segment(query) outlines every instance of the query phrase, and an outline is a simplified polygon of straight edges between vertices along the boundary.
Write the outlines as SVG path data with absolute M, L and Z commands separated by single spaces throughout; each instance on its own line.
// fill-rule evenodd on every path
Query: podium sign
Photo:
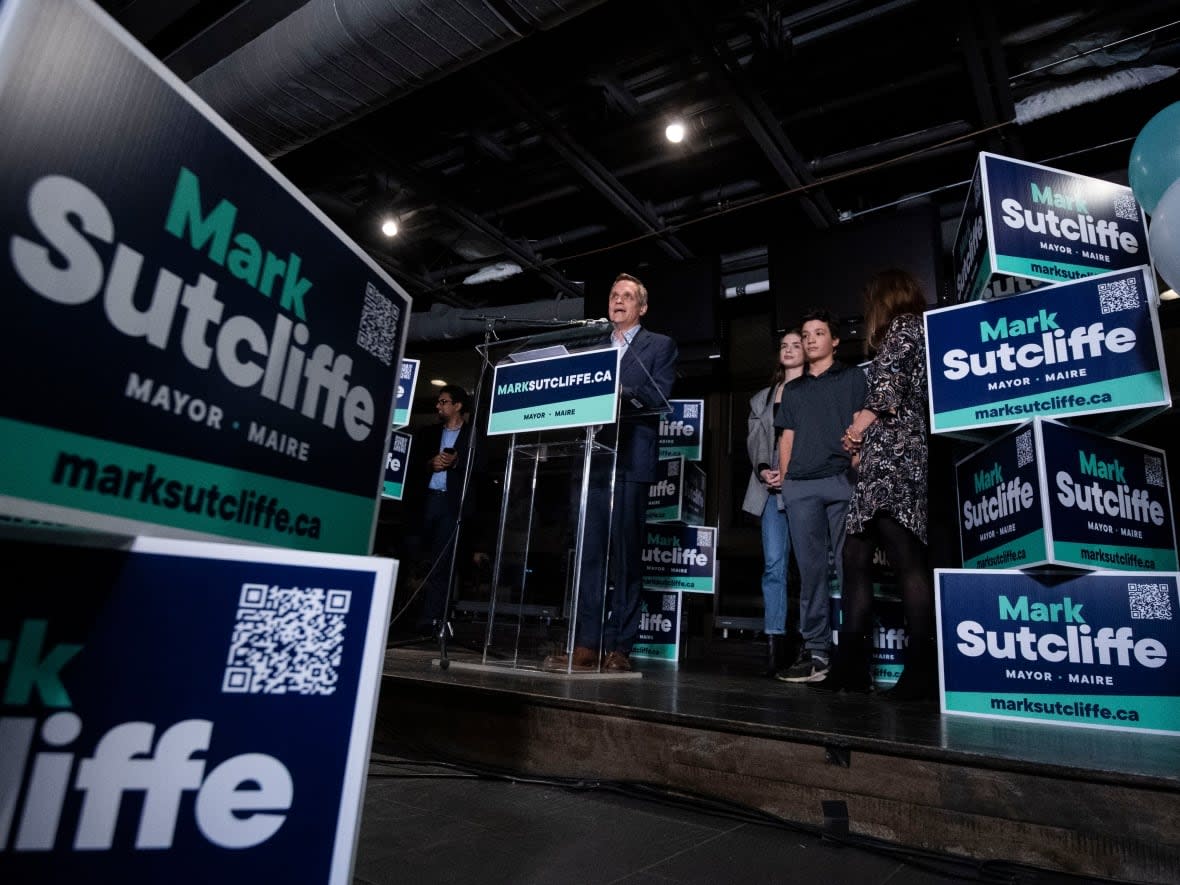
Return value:
M 410 299 L 368 256 L 183 84 L 93 4 L 79 0 L 7 0 L 0 7 L 0 118 L 9 122 L 0 141 L 0 378 L 0 510 L 13 515 L 117 532 L 215 537 L 313 550 L 366 554 L 371 548 L 397 372 L 410 313 Z
M 392 420 L 392 427 L 397 429 L 408 425 L 420 369 L 420 360 L 407 358 L 401 360 Z
M 1180 734 L 1180 600 L 1176 573 L 1095 572 L 1082 575 L 1037 576 L 1018 570 L 937 570 L 935 576 L 943 712 L 992 718 L 1037 720 L 1074 726 Z
M 166 882 L 175 885 L 252 885 L 264 881 L 348 884 L 351 876 L 397 563 L 388 559 L 140 537 L 129 549 L 20 540 L 0 537 L 0 553 L 9 566 L 0 618 L 0 645 L 6 647 L 7 690 L 0 705 L 0 875 L 4 882 Z M 18 574 L 37 574 L 35 583 L 15 578 Z
M 1145 266 L 1040 288 L 1016 297 L 929 310 L 924 314 L 930 393 L 931 432 L 975 431 L 984 427 L 1022 423 L 1034 417 L 1084 415 L 1169 405 L 1171 401 L 1165 372 L 1153 272 Z
M 612 346 L 518 363 L 503 362 L 495 367 L 488 423 L 487 436 L 615 423 L 618 394 L 618 368 L 621 351 Z

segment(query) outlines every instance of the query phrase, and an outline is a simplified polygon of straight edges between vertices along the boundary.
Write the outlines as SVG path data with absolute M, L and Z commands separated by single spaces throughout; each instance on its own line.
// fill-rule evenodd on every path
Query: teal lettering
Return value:
M 219 265 L 224 265 L 238 209 L 224 198 L 208 216 L 202 216 L 199 180 L 196 175 L 182 166 L 165 223 L 165 229 L 177 238 L 183 239 L 187 230 L 189 244 L 194 250 L 203 251 L 209 243 L 208 258 Z
M 29 703 L 33 687 L 37 687 L 41 699 L 48 707 L 69 707 L 72 703 L 59 677 L 61 669 L 81 650 L 82 645 L 59 643 L 45 656 L 40 657 L 47 629 L 47 622 L 43 620 L 27 620 L 22 625 L 4 695 L 4 704 L 23 705 Z M 0 643 L 0 660 L 6 660 L 10 643 L 6 640 Z

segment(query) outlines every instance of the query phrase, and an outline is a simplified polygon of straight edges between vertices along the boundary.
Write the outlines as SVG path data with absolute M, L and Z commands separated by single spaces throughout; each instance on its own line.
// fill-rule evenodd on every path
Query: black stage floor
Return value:
M 449 668 L 439 668 L 439 648 L 426 644 L 387 651 L 375 739 L 375 774 L 392 760 L 457 762 L 467 771 L 539 782 L 553 813 L 576 821 L 601 813 L 616 819 L 656 820 L 631 806 L 635 796 L 594 795 L 595 809 L 570 806 L 569 784 L 600 783 L 689 802 L 675 813 L 692 817 L 708 807 L 749 814 L 737 842 L 762 834 L 777 845 L 786 824 L 801 842 L 848 860 L 858 849 L 840 855 L 844 830 L 851 844 L 878 846 L 863 869 L 852 863 L 844 880 L 837 865 L 824 877 L 832 881 L 929 881 L 920 857 L 941 857 L 951 864 L 939 875 L 995 881 L 1051 881 L 1072 875 L 1132 882 L 1180 882 L 1180 742 L 1172 737 L 941 715 L 935 705 L 894 704 L 875 696 L 829 695 L 762 677 L 750 668 L 725 664 L 639 662 L 642 679 L 553 675 L 499 664 L 485 668 L 480 654 L 454 645 L 448 651 Z M 644 865 L 562 868 L 579 856 L 571 847 L 552 870 L 527 863 L 522 881 L 791 881 L 794 877 L 737 866 L 731 878 L 696 855 L 695 870 L 715 869 L 715 876 L 694 878 L 677 865 L 675 847 L 653 831 L 650 849 L 663 859 L 647 876 Z M 533 825 L 546 814 L 516 792 L 523 807 L 503 810 Z M 366 806 L 365 831 L 370 839 L 381 815 Z M 553 831 L 558 842 L 579 830 L 567 821 Z M 364 877 L 365 837 L 357 865 L 359 881 L 393 881 Z M 582 853 L 594 851 L 587 823 Z

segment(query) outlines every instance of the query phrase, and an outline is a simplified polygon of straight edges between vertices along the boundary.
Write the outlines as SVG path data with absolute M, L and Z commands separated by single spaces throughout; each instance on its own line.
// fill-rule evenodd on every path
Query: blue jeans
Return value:
M 761 537 L 764 565 L 761 582 L 764 605 L 764 633 L 785 635 L 787 611 L 787 574 L 791 545 L 786 514 L 785 510 L 779 510 L 779 494 L 768 494 L 761 516 Z

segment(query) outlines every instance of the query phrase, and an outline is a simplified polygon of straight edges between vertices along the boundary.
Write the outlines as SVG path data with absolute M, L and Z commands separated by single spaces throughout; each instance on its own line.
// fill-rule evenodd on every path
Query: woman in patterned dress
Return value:
M 838 658 L 831 676 L 815 687 L 868 692 L 872 684 L 870 675 L 872 586 L 871 565 L 875 547 L 883 548 L 894 570 L 902 596 L 908 642 L 903 672 L 896 686 L 885 695 L 898 700 L 929 699 L 937 692 L 937 666 L 932 578 L 927 564 L 928 427 L 926 352 L 922 314 L 927 304 L 919 282 L 906 271 L 892 268 L 876 273 L 865 288 L 866 347 L 877 352 L 867 369 L 867 393 L 864 406 L 842 436 L 844 449 L 852 453 L 859 472 L 847 516 Z

